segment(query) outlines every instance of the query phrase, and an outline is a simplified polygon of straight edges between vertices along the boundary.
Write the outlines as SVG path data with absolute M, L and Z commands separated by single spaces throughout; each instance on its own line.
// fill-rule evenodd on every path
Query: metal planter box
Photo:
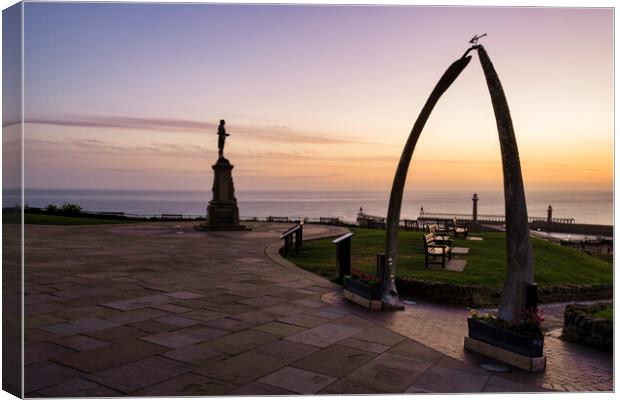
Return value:
M 380 300 L 382 295 L 382 285 L 370 285 L 363 282 L 357 279 L 354 279 L 349 276 L 345 276 L 343 284 L 345 289 L 350 291 L 358 295 L 371 300 Z
M 544 337 L 533 336 L 521 334 L 476 318 L 468 318 L 469 336 L 480 341 L 502 348 L 515 353 L 534 358 L 543 356 L 543 351 Z

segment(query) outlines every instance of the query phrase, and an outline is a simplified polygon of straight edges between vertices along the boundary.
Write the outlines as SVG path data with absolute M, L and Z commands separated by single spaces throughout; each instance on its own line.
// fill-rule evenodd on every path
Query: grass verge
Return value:
M 613 305 L 610 304 L 601 309 L 594 313 L 594 316 L 597 318 L 605 319 L 609 321 L 613 321 Z
M 467 256 L 454 256 L 454 258 L 463 258 L 467 260 L 467 266 L 463 272 L 438 271 L 424 268 L 423 233 L 418 232 L 400 231 L 399 252 L 397 260 L 397 276 L 441 282 L 492 287 L 501 287 L 505 280 L 506 268 L 505 233 L 483 233 L 475 235 L 483 237 L 484 241 L 455 240 L 454 246 L 470 248 Z M 613 272 L 612 263 L 589 255 L 536 238 L 532 238 L 534 261 L 535 281 L 540 287 L 570 284 L 613 284 Z M 336 279 L 336 264 L 335 247 L 329 239 L 305 242 L 300 255 L 289 253 L 288 259 L 297 265 L 316 274 L 332 279 Z M 385 231 L 360 228 L 350 229 L 355 235 L 352 239 L 352 268 L 375 274 L 376 268 L 376 253 L 384 251 Z

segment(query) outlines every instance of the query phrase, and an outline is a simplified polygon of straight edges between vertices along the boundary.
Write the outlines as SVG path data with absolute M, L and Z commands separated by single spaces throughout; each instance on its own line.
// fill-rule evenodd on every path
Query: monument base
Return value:
M 236 199 L 234 195 L 234 186 L 232 176 L 232 171 L 233 167 L 227 159 L 220 157 L 212 167 L 214 171 L 213 198 L 209 203 L 207 209 L 207 222 L 196 227 L 196 229 L 206 231 L 224 231 L 251 230 L 248 228 L 239 224 L 239 213 Z

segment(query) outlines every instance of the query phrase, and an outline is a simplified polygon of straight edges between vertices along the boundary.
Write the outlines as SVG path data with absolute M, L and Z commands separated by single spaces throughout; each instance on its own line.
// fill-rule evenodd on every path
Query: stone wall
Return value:
M 613 348 L 613 322 L 608 320 L 594 317 L 594 313 L 610 303 L 598 303 L 591 305 L 586 305 L 574 304 L 566 306 L 564 314 L 564 322 L 562 339 L 591 346 L 607 351 L 611 352 Z
M 400 295 L 417 297 L 442 303 L 460 305 L 470 307 L 484 307 L 497 306 L 501 298 L 501 288 L 494 288 L 419 280 L 405 277 L 396 279 L 397 288 Z M 613 285 L 567 285 L 566 286 L 540 287 L 538 293 L 540 303 L 546 303 L 572 301 L 599 300 L 605 300 L 613 297 Z

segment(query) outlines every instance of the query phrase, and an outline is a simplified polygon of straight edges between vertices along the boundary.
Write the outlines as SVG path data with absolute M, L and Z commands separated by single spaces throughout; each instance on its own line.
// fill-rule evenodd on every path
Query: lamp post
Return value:
M 477 209 L 477 203 L 479 199 L 477 193 L 474 193 L 472 199 L 472 221 L 475 225 L 477 222 L 477 218 L 478 214 Z

